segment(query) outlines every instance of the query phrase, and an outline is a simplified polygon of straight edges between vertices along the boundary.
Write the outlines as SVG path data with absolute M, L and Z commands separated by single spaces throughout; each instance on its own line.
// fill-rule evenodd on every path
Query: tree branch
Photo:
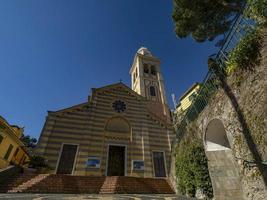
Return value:
M 221 1 L 222 6 L 223 6 L 227 9 L 240 13 L 242 13 L 243 10 L 241 4 L 236 4 L 230 3 L 224 0 Z

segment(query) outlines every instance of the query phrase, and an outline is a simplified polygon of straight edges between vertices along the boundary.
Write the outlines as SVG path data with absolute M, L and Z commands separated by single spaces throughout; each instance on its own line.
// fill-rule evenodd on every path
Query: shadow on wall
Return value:
M 221 83 L 221 85 L 225 93 L 228 97 L 236 113 L 241 126 L 243 135 L 250 151 L 251 152 L 257 166 L 262 176 L 264 181 L 265 187 L 267 187 L 267 165 L 263 164 L 262 159 L 258 151 L 252 136 L 244 115 L 241 109 L 235 96 L 227 82 L 225 77 L 226 77 L 225 73 L 211 57 L 208 62 L 209 64 L 209 68 L 213 70 L 219 79 Z

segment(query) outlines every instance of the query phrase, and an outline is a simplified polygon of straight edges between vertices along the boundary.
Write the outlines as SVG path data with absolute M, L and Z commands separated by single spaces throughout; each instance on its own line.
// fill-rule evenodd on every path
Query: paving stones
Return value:
M 192 200 L 195 198 L 190 198 L 174 195 L 170 195 L 150 194 L 119 194 L 107 195 L 87 194 L 80 195 L 74 194 L 33 194 L 21 193 L 19 194 L 0 194 L 0 200 Z

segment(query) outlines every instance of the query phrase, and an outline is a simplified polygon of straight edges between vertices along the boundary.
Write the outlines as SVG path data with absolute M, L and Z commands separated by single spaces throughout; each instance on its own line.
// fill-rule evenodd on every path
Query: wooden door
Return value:
M 164 157 L 164 153 L 162 152 L 153 152 L 153 161 L 154 169 L 155 177 L 166 177 L 165 164 Z
M 59 163 L 58 164 L 57 170 L 57 174 L 72 174 L 73 169 L 76 155 L 78 146 L 76 145 L 68 144 L 64 144 L 62 150 Z
M 123 146 L 109 146 L 108 161 L 108 168 L 107 175 L 110 176 L 124 176 L 125 174 L 125 147 Z

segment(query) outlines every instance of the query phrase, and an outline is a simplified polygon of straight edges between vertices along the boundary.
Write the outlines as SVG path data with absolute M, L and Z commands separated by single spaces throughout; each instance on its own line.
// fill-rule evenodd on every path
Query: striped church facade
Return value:
M 37 153 L 46 159 L 51 169 L 51 173 L 60 173 L 77 175 L 100 176 L 117 175 L 139 177 L 167 177 L 170 170 L 171 154 L 171 145 L 174 134 L 173 128 L 169 120 L 165 120 L 164 116 L 160 116 L 155 112 L 161 104 L 152 104 L 152 102 L 143 96 L 138 94 L 122 83 L 119 83 L 96 89 L 92 89 L 92 93 L 87 102 L 54 112 L 49 111 L 38 144 Z

